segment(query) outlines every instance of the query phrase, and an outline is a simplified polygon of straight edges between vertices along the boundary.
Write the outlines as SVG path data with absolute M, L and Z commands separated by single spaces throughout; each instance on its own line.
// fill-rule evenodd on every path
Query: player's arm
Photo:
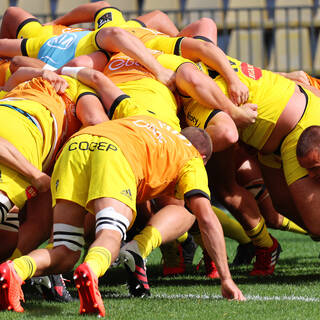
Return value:
M 17 71 L 20 67 L 25 67 L 42 68 L 46 65 L 45 62 L 42 61 L 36 58 L 29 57 L 25 56 L 16 56 L 12 58 L 10 64 L 10 70 L 11 74 L 12 74 Z
M 84 127 L 98 124 L 102 122 L 110 120 L 106 113 L 104 107 L 96 95 L 83 95 L 77 100 L 76 109 L 76 113 L 77 117 L 81 122 L 83 126 Z
M 238 141 L 239 136 L 237 128 L 234 122 L 229 115 L 224 112 L 220 110 L 215 110 L 215 114 L 209 121 L 205 130 L 210 136 L 212 141 L 213 147 L 213 152 L 219 152 L 225 150 Z
M 277 73 L 287 78 L 296 82 L 303 83 L 301 84 L 309 85 L 311 84 L 309 80 L 308 76 L 305 72 L 301 70 L 302 71 L 295 71 L 287 73 L 285 72 L 279 72 Z
M 176 85 L 180 93 L 187 96 L 190 96 L 205 107 L 212 109 L 219 109 L 227 113 L 232 119 L 236 123 L 237 127 L 244 127 L 254 123 L 257 116 L 257 106 L 248 103 L 238 107 L 224 94 L 216 83 L 208 76 L 202 72 L 192 63 L 183 63 L 178 69 L 176 73 Z
M 204 41 L 197 39 L 189 38 L 185 37 L 182 41 L 181 46 L 181 52 L 182 56 L 186 58 L 196 62 L 201 61 L 214 70 L 221 74 L 225 80 L 227 84 L 230 100 L 235 104 L 240 105 L 244 103 L 248 100 L 249 95 L 249 91 L 246 85 L 241 82 L 238 77 L 236 73 L 232 68 L 229 61 L 223 51 L 219 47 L 214 44 L 210 42 Z
M 49 70 L 44 70 L 39 68 L 27 67 L 21 67 L 14 73 L 10 76 L 4 87 L 4 91 L 9 91 L 13 89 L 18 84 L 36 77 L 41 77 L 46 80 L 49 81 L 58 93 L 62 93 L 67 89 L 68 85 L 67 81 L 58 75 L 54 72 Z
M 303 71 L 295 71 L 287 73 L 283 72 L 278 73 L 285 77 L 296 82 L 297 84 L 302 85 L 307 89 L 312 92 L 317 96 L 320 97 L 320 79 L 311 76 L 305 72 Z
M 93 22 L 94 20 L 95 13 L 99 10 L 105 7 L 109 7 L 110 5 L 108 2 L 104 1 L 99 1 L 95 2 L 92 2 L 80 5 L 64 15 L 46 24 L 51 24 L 68 26 L 70 25 L 87 22 Z
M 171 70 L 164 68 L 156 59 L 152 54 L 150 50 L 146 48 L 142 41 L 127 31 L 121 28 L 116 27 L 102 28 L 96 35 L 96 43 L 99 48 L 104 50 L 108 52 L 122 52 L 138 62 L 151 72 L 156 78 L 158 80 L 166 85 L 171 89 L 174 89 L 174 77 L 175 73 Z
M 191 212 L 196 216 L 197 220 L 205 247 L 211 257 L 215 263 L 219 273 L 221 282 L 221 291 L 224 298 L 237 300 L 245 300 L 245 298 L 240 290 L 233 281 L 229 270 L 223 233 L 221 225 L 217 217 L 213 211 L 209 200 L 201 195 L 195 195 L 190 197 L 186 198 L 186 203 Z
M 0 39 L 0 57 L 10 57 L 19 56 L 23 55 L 21 49 L 21 44 L 23 40 L 24 39 L 11 39 L 3 38 L 5 39 Z
M 50 177 L 31 164 L 20 152 L 18 149 L 7 140 L 0 137 L 0 162 L 23 175 L 39 192 L 46 192 L 50 187 Z
M 67 67 L 63 67 L 61 70 L 61 74 L 74 77 L 86 85 L 94 89 L 98 93 L 105 108 L 108 113 L 113 103 L 120 97 L 125 95 L 123 91 L 118 88 L 110 79 L 101 72 L 90 68 L 82 67 L 77 68 Z

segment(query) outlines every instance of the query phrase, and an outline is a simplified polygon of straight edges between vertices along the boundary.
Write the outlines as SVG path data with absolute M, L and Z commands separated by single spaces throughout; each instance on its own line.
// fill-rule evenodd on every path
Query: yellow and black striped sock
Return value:
M 260 247 L 264 247 L 268 248 L 272 247 L 273 243 L 273 241 L 270 236 L 267 229 L 264 218 L 262 216 L 257 226 L 254 228 L 248 231 L 246 231 L 247 234 L 251 239 L 254 245 Z
M 14 267 L 15 270 L 22 280 L 30 279 L 35 273 L 37 268 L 35 260 L 32 257 L 28 256 L 23 256 L 19 258 L 18 258 L 13 261 Z
M 162 237 L 159 231 L 155 227 L 151 226 L 147 226 L 137 235 L 134 238 L 137 242 L 140 253 L 144 260 L 151 252 L 152 252 L 152 250 L 160 246 L 162 242 Z
M 247 235 L 245 231 L 239 222 L 233 218 L 227 215 L 224 211 L 219 208 L 212 206 L 213 210 L 216 214 L 222 226 L 223 230 L 225 236 L 230 238 L 236 241 L 240 244 L 245 244 L 251 242 L 251 240 Z
M 296 233 L 303 234 L 307 235 L 308 233 L 307 231 L 300 227 L 292 221 L 288 219 L 285 217 L 283 217 L 282 225 L 281 225 L 280 229 L 286 231 L 288 231 Z
M 103 247 L 97 246 L 95 247 L 90 248 L 84 260 L 84 262 L 88 263 L 90 267 L 95 274 L 98 278 L 104 275 L 111 263 L 111 254 L 109 250 Z
M 188 237 L 188 232 L 185 232 L 184 234 L 180 236 L 177 240 L 179 243 L 182 243 L 186 241 Z
M 9 259 L 9 260 L 13 260 L 18 258 L 22 256 L 22 255 L 21 251 L 17 248 L 16 248 Z

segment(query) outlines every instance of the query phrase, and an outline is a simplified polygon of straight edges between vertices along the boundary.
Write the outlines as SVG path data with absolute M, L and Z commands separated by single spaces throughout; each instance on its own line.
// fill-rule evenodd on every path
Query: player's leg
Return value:
M 299 226 L 304 229 L 307 228 L 305 224 L 297 209 L 295 202 L 286 182 L 284 174 L 282 169 L 274 168 L 264 165 L 260 162 L 260 166 L 263 177 L 264 182 L 269 192 L 273 204 L 275 209 L 280 212 L 286 217 L 293 221 Z
M 195 221 L 195 217 L 181 205 L 167 205 L 161 209 L 154 215 L 150 219 L 146 227 L 128 243 L 123 247 L 121 248 L 120 255 L 121 260 L 124 262 L 129 275 L 129 290 L 132 295 L 142 297 L 150 295 L 150 290 L 147 278 L 145 265 L 144 261 L 151 252 L 154 249 L 158 247 L 163 243 L 169 242 L 175 240 L 189 229 Z
M 306 227 L 306 228 L 311 235 L 318 237 L 320 236 L 319 210 L 320 201 L 319 190 L 319 182 L 309 176 L 307 176 L 292 183 L 289 187 L 290 193 L 294 201 L 296 207 L 300 214 L 301 219 Z
M 239 184 L 243 186 L 252 193 L 256 200 L 262 215 L 265 219 L 267 226 L 276 229 L 280 229 L 285 231 L 289 231 L 302 234 L 307 234 L 307 232 L 292 221 L 285 217 L 277 211 L 276 211 L 274 207 L 268 190 L 264 182 L 257 157 L 248 155 L 250 154 L 243 148 L 245 147 L 240 146 L 237 151 L 237 180 Z
M 178 35 L 179 31 L 167 14 L 159 10 L 154 10 L 154 11 L 147 13 L 137 17 L 137 20 L 143 22 L 148 28 L 156 30 L 166 34 L 172 37 L 176 37 Z
M 104 275 L 111 263 L 115 261 L 119 254 L 120 246 L 121 242 L 125 237 L 126 232 L 133 218 L 132 209 L 123 203 L 115 199 L 109 198 L 100 198 L 92 201 L 91 204 L 96 215 L 96 234 L 94 242 L 92 243 L 82 264 L 78 266 L 74 273 L 74 278 L 80 299 L 80 314 L 97 313 L 102 316 L 106 315 L 102 299 L 98 289 L 98 278 Z
M 274 273 L 275 262 L 271 259 L 273 255 L 279 256 L 280 247 L 277 241 L 268 232 L 263 218 L 260 213 L 259 209 L 252 194 L 238 184 L 236 180 L 236 176 L 234 148 L 230 148 L 222 152 L 214 154 L 214 155 L 207 165 L 209 184 L 213 187 L 218 200 L 233 214 L 243 227 L 255 246 L 257 259 L 251 274 L 254 275 L 264 275 Z
M 27 255 L 21 257 L 4 263 L 0 266 L 1 282 L 1 303 L 2 309 L 12 309 L 19 312 L 23 311 L 20 301 L 23 296 L 21 289 L 21 285 L 25 279 L 29 279 L 34 276 L 40 276 L 46 274 L 63 273 L 72 269 L 74 265 L 80 257 L 81 250 L 83 243 L 83 234 L 84 212 L 83 208 L 76 204 L 68 201 L 60 200 L 57 204 L 54 211 L 54 249 L 38 249 L 33 251 Z M 15 294 L 16 290 L 21 293 L 18 295 Z
M 6 38 L 13 39 L 17 38 L 18 35 L 19 27 L 21 28 L 22 24 L 28 21 L 38 21 L 38 19 L 28 12 L 21 8 L 17 6 L 13 6 L 15 7 L 10 7 L 4 12 L 1 25 L 0 34 L 0 38 Z
M 217 27 L 215 23 L 212 19 L 204 17 L 188 25 L 181 30 L 178 34 L 178 36 L 182 36 L 198 38 L 200 39 L 203 37 L 210 40 L 216 45 L 217 45 Z

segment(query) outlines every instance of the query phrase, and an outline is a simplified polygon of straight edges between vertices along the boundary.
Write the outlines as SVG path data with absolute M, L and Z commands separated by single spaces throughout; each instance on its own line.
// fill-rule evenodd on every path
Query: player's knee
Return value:
M 12 7 L 8 7 L 5 11 L 3 15 L 3 19 L 7 19 L 16 17 L 17 13 L 21 10 L 20 8 L 15 6 L 10 6 Z
M 105 28 L 102 28 L 99 32 L 99 38 L 100 36 L 104 38 L 106 37 L 112 39 L 116 39 L 122 37 L 127 37 L 128 33 L 127 31 L 122 28 L 118 27 L 109 27 Z
M 201 18 L 196 22 L 203 27 L 204 27 L 209 30 L 217 30 L 217 27 L 215 22 L 211 18 L 203 17 Z

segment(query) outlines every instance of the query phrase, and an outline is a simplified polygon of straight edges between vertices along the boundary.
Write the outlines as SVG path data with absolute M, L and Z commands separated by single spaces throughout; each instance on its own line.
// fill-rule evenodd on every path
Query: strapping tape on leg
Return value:
M 121 214 L 116 211 L 113 207 L 108 207 L 99 211 L 96 215 L 96 233 L 103 229 L 114 230 L 118 231 L 121 235 L 123 240 L 125 240 L 126 236 L 126 232 L 128 227 L 130 223 L 128 219 Z
M 0 230 L 2 230 L 12 232 L 18 232 L 19 230 L 19 220 L 18 213 L 10 213 L 10 211 L 7 215 L 7 219 L 2 223 L 0 225 Z
M 0 193 L 0 223 L 6 222 L 7 216 L 9 212 L 12 207 L 12 205 L 8 197 L 1 192 Z
M 59 223 L 55 223 L 53 227 L 53 240 L 54 242 L 53 246 L 56 247 L 62 245 L 66 246 L 68 248 L 73 251 L 76 251 L 81 250 L 84 244 L 84 228 L 81 228 L 66 224 Z
M 256 201 L 263 201 L 267 196 L 268 198 L 269 194 L 267 191 L 265 194 L 266 188 L 266 187 L 261 179 L 257 179 L 252 181 L 247 185 L 245 187 L 248 191 L 252 193 L 255 198 Z

